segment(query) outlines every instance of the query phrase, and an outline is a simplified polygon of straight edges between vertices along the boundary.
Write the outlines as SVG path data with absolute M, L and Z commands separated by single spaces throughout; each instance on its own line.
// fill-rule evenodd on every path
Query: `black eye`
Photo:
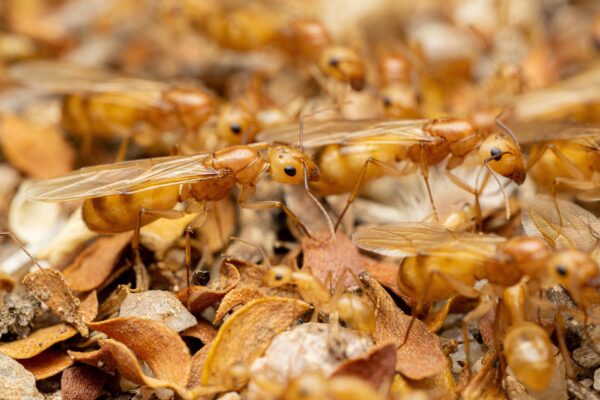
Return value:
M 565 266 L 561 265 L 557 265 L 559 266 L 556 266 L 556 270 L 557 274 L 564 277 L 565 275 L 566 277 L 568 273 L 568 269 Z
M 500 160 L 502 156 L 502 152 L 499 148 L 495 147 L 493 147 L 490 151 L 490 153 L 493 159 L 497 161 L 499 161 Z
M 336 67 L 339 65 L 339 60 L 337 58 L 333 57 L 329 60 L 329 64 L 330 66 L 335 68 Z
M 288 176 L 293 177 L 295 176 L 297 172 L 295 167 L 291 166 L 286 166 L 285 168 L 284 166 L 284 171 Z
M 280 274 L 276 274 L 274 277 L 275 280 L 278 281 L 282 280 L 283 278 L 284 277 Z
M 386 96 L 383 98 L 383 102 L 384 106 L 388 107 L 391 106 L 392 102 L 393 101 L 389 98 L 391 97 Z
M 231 124 L 230 126 L 230 130 L 236 135 L 240 134 L 242 130 L 240 125 L 238 124 Z

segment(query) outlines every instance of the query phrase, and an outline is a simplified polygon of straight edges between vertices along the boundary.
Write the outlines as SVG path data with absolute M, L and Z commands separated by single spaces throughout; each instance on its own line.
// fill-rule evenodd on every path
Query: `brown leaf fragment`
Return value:
M 37 124 L 15 116 L 6 114 L 0 121 L 0 141 L 4 154 L 11 164 L 24 173 L 34 178 L 48 178 L 62 175 L 72 170 L 75 158 L 75 154 L 73 149 L 63 136 L 61 130 L 53 126 Z
M 444 302 L 442 306 L 436 309 L 430 308 L 424 321 L 427 327 L 430 332 L 436 332 L 441 329 L 450 311 L 454 301 L 458 298 L 455 296 Z
M 107 279 L 122 252 L 131 240 L 132 234 L 130 231 L 112 236 L 100 238 L 85 248 L 63 272 L 65 278 L 68 283 L 71 290 L 78 292 L 84 292 L 96 289 Z
M 103 344 L 107 340 L 101 340 L 99 343 L 101 348 L 93 351 L 81 352 L 68 350 L 69 356 L 75 361 L 92 366 L 110 374 L 117 370 L 117 364 L 109 348 Z
M 200 320 L 195 326 L 191 327 L 180 333 L 181 336 L 188 337 L 193 337 L 201 341 L 205 345 L 213 341 L 217 334 L 217 330 L 210 323 Z
M 61 379 L 61 392 L 63 400 L 96 400 L 102 391 L 107 378 L 107 375 L 95 369 L 85 365 L 79 365 L 66 369 L 63 373 Z
M 396 375 L 390 391 L 390 397 L 395 399 L 412 398 L 425 398 L 455 400 L 458 396 L 455 383 L 450 367 L 431 377 L 418 380 L 411 380 L 402 376 L 400 373 Z M 423 396 L 417 396 L 418 392 Z
M 80 301 L 71 291 L 64 276 L 59 271 L 52 269 L 43 269 L 28 273 L 23 279 L 22 284 L 37 298 L 48 306 L 52 312 L 64 321 L 72 325 L 84 336 L 88 336 L 88 329 L 83 318 L 80 308 Z
M 76 335 L 77 331 L 69 325 L 64 323 L 55 325 L 37 330 L 26 338 L 10 342 L 0 344 L 0 351 L 14 359 L 26 359 L 31 358 L 39 354 L 53 345 L 68 339 Z
M 357 358 L 347 360 L 340 364 L 332 375 L 337 376 L 351 375 L 362 379 L 372 385 L 374 389 L 386 392 L 395 374 L 396 358 L 396 345 L 393 343 L 385 343 L 380 345 L 375 346 L 365 354 Z
M 503 389 L 499 383 L 502 380 L 498 378 L 500 373 L 497 367 L 496 357 L 491 353 L 487 353 L 492 355 L 483 361 L 483 365 L 479 371 L 468 381 L 468 383 L 461 392 L 461 398 L 465 400 L 494 399 L 504 399 Z
M 213 320 L 213 324 L 217 324 L 221 322 L 224 317 L 235 307 L 248 303 L 250 301 L 264 296 L 260 290 L 250 287 L 236 287 L 224 296 L 216 312 Z
M 135 317 L 120 317 L 88 324 L 90 328 L 100 331 L 121 342 L 129 348 L 142 360 L 146 362 L 157 378 L 183 387 L 187 384 L 191 366 L 190 354 L 186 345 L 177 333 L 162 323 L 150 319 Z
M 27 359 L 36 356 L 53 345 L 66 340 L 74 336 L 78 333 L 76 329 L 71 326 L 64 323 L 60 323 L 55 325 L 43 328 L 35 331 L 27 337 L 19 340 L 0 344 L 0 352 L 1 352 L 15 359 Z M 86 320 L 90 320 L 95 317 L 98 305 L 96 293 L 92 292 L 86 299 L 81 302 L 81 315 Z
M 14 289 L 15 285 L 15 281 L 13 277 L 1 271 L 0 272 L 0 294 L 2 294 L 2 292 L 10 292 Z
M 191 388 L 197 386 L 201 384 L 202 373 L 208 354 L 210 347 L 207 343 L 206 345 L 196 352 L 192 357 L 192 365 L 191 370 L 190 379 L 188 383 L 188 387 Z
M 190 286 L 190 288 L 183 288 L 176 294 L 178 299 L 184 304 L 188 304 L 189 297 L 189 311 L 195 314 L 199 313 L 208 307 L 222 299 L 225 295 L 239 284 L 240 278 L 240 274 L 235 266 L 225 260 L 221 265 L 220 276 L 218 288 L 213 288 L 205 286 Z
M 406 302 L 410 304 L 411 300 L 399 290 L 397 283 L 397 277 L 399 269 L 399 265 L 386 262 L 369 262 L 366 268 L 367 272 L 383 286 L 393 292 L 400 297 Z
M 335 238 L 328 238 L 330 232 L 324 232 L 319 235 L 316 235 L 317 239 L 307 238 L 303 238 L 302 242 L 304 259 L 303 263 L 305 267 L 308 267 L 313 275 L 323 283 L 331 276 L 331 282 L 335 285 L 343 275 L 343 283 L 346 288 L 357 284 L 350 273 L 346 273 L 346 269 L 356 274 L 365 270 L 367 265 L 366 261 L 348 236 L 338 231 Z
M 359 277 L 364 285 L 366 294 L 373 303 L 376 311 L 376 324 L 373 338 L 377 344 L 390 341 L 396 343 L 397 349 L 396 370 L 410 379 L 421 379 L 432 376 L 444 370 L 447 366 L 447 362 L 436 335 L 428 331 L 426 325 L 420 320 L 415 320 L 407 340 L 403 345 L 411 317 L 403 313 L 396 305 L 391 297 L 377 281 L 366 272 L 360 274 Z
M 256 299 L 234 312 L 231 316 L 220 328 L 217 336 L 211 345 L 202 374 L 202 381 L 203 385 L 233 386 L 229 374 L 232 367 L 237 366 L 248 368 L 254 360 L 264 353 L 274 336 L 288 327 L 300 316 L 309 310 L 310 306 L 306 302 L 287 298 L 265 297 Z
M 67 353 L 66 351 L 51 348 L 29 359 L 24 359 L 19 361 L 27 370 L 33 374 L 36 380 L 46 379 L 59 373 L 72 365 L 74 361 Z

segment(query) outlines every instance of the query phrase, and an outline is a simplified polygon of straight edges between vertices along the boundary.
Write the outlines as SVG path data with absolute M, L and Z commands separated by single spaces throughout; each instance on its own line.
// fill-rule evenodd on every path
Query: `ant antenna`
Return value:
M 328 240 L 335 237 L 335 230 L 331 219 L 326 211 L 323 206 L 309 189 L 308 180 L 307 169 L 306 165 L 304 161 L 302 161 L 303 168 L 304 182 L 304 188 L 306 192 L 311 199 L 316 205 L 322 213 L 325 216 L 330 234 Z
M 506 154 L 513 154 L 510 152 L 503 152 L 499 155 L 488 157 L 484 162 L 484 164 L 498 185 L 502 193 L 503 197 L 505 201 L 506 217 L 507 220 L 510 219 L 511 212 L 510 209 L 509 199 L 505 192 L 504 188 L 499 179 L 495 173 L 489 165 L 490 161 L 499 159 Z
M 497 125 L 501 127 L 504 131 L 508 133 L 511 138 L 520 150 L 520 145 L 517 138 L 515 134 L 500 118 L 500 116 L 505 112 L 503 111 L 496 119 L 495 121 Z
M 25 245 L 20 241 L 18 239 L 15 234 L 9 231 L 4 231 L 6 232 L 0 232 L 0 236 L 8 236 L 28 257 L 39 269 L 43 271 L 44 269 L 39 263 L 27 249 Z
M 235 241 L 237 241 L 258 249 L 263 257 L 263 264 L 265 264 L 270 270 L 271 266 L 271 265 L 268 257 L 264 249 L 259 245 L 241 238 L 234 236 L 230 236 L 229 239 Z

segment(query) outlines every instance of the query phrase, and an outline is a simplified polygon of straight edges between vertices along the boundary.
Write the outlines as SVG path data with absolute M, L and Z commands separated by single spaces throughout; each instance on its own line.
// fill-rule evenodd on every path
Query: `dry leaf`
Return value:
M 0 344 L 0 352 L 1 352 L 15 359 L 26 359 L 34 357 L 55 344 L 66 340 L 74 336 L 79 332 L 70 325 L 63 323 L 55 325 L 37 330 L 27 337 L 16 341 Z M 94 292 L 81 302 L 81 307 L 82 317 L 86 320 L 93 320 L 96 314 L 98 304 L 95 292 Z
M 186 345 L 177 333 L 162 323 L 145 318 L 133 317 L 119 317 L 112 319 L 88 324 L 90 328 L 100 331 L 121 342 L 129 348 L 142 360 L 147 364 L 154 373 L 157 379 L 168 381 L 175 385 L 183 387 L 187 384 L 191 366 L 190 354 Z
M 396 358 L 396 345 L 393 343 L 385 343 L 374 347 L 365 354 L 357 358 L 347 360 L 338 366 L 332 376 L 341 376 L 350 375 L 358 377 L 371 384 L 377 390 L 381 390 L 385 393 L 391 384 L 395 374 Z
M 213 304 L 219 301 L 231 290 L 238 285 L 240 279 L 240 275 L 236 267 L 225 259 L 221 265 L 219 288 L 216 289 L 205 286 L 192 286 L 180 290 L 177 294 L 177 298 L 184 304 L 188 304 L 189 297 L 189 305 L 188 309 L 195 314 L 199 313 Z
M 224 317 L 235 307 L 246 304 L 250 301 L 264 296 L 260 290 L 252 287 L 236 287 L 224 296 L 216 312 L 213 320 L 213 324 L 217 324 L 221 322 Z
M 229 385 L 228 374 L 232 367 L 241 366 L 246 368 L 265 351 L 274 336 L 288 327 L 300 316 L 309 310 L 310 306 L 306 303 L 301 301 L 287 298 L 266 297 L 253 300 L 235 312 L 231 316 L 220 328 L 217 336 L 211 345 L 204 368 L 202 376 L 202 383 L 206 385 Z
M 52 269 L 43 269 L 28 273 L 23 279 L 22 284 L 37 298 L 48 306 L 52 312 L 66 322 L 71 324 L 84 336 L 88 336 L 88 329 L 84 321 L 80 308 L 80 302 L 78 298 L 74 296 L 69 288 L 64 276 L 59 271 Z
M 328 239 L 329 233 L 325 232 L 316 237 L 322 240 L 307 238 L 303 238 L 302 242 L 304 259 L 303 264 L 305 268 L 310 268 L 310 273 L 322 282 L 326 282 L 329 276 L 334 286 L 343 275 L 343 281 L 345 288 L 357 284 L 350 273 L 346 272 L 347 269 L 353 273 L 358 274 L 366 269 L 367 264 L 366 261 L 348 236 L 338 231 L 335 237 Z
M 188 225 L 198 214 L 190 213 L 176 219 L 161 218 L 141 228 L 140 233 L 140 242 L 147 248 L 153 251 L 156 255 L 156 259 L 163 259 L 166 251 L 183 235 Z
M 386 262 L 370 262 L 367 266 L 367 272 L 383 286 L 402 298 L 409 305 L 414 302 L 398 289 L 397 278 L 399 270 L 399 265 Z
M 499 377 L 500 372 L 497 366 L 496 357 L 491 353 L 492 355 L 487 357 L 481 368 L 470 380 L 466 386 L 461 392 L 461 399 L 469 400 L 492 399 L 504 399 L 503 389 L 500 384 L 501 380 Z
M 197 386 L 201 384 L 202 373 L 210 347 L 208 343 L 199 350 L 192 356 L 192 365 L 191 370 L 190 379 L 188 383 L 188 387 L 193 387 Z
M 390 390 L 391 398 L 397 399 L 410 398 L 417 393 L 423 393 L 421 397 L 415 396 L 415 398 L 425 398 L 454 400 L 459 397 L 456 388 L 455 381 L 450 369 L 446 368 L 443 372 L 431 377 L 418 380 L 411 380 L 402 376 L 401 374 L 397 374 Z
M 95 369 L 85 365 L 77 365 L 64 371 L 61 378 L 61 390 L 62 400 L 96 400 L 99 396 L 107 379 L 107 375 Z
M 110 274 L 114 266 L 127 244 L 131 241 L 132 233 L 127 232 L 108 237 L 101 237 L 82 251 L 68 267 L 63 270 L 64 277 L 73 291 L 82 292 L 93 290 L 99 287 Z
M 64 138 L 61 131 L 54 126 L 35 124 L 12 115 L 3 115 L 0 121 L 0 140 L 4 154 L 13 166 L 34 178 L 48 178 L 62 175 L 72 170 L 75 158 L 74 150 Z
M 0 344 L 0 352 L 15 359 L 27 359 L 36 356 L 53 345 L 68 339 L 76 335 L 77 331 L 69 325 L 64 323 L 60 323 L 52 326 L 36 330 L 26 338 L 10 342 Z
M 216 252 L 229 242 L 229 237 L 233 234 L 236 227 L 236 218 L 237 210 L 231 199 L 227 198 L 213 203 L 213 208 L 209 213 L 206 220 L 198 229 L 199 235 L 206 244 L 209 252 Z
M 197 324 L 197 320 L 171 292 L 156 290 L 150 290 L 139 293 L 129 293 L 121 305 L 119 313 L 120 317 L 130 317 L 128 316 L 147 318 L 163 323 L 178 333 Z
M 373 303 L 376 311 L 376 325 L 373 337 L 376 343 L 392 341 L 398 346 L 397 351 L 396 370 L 410 379 L 421 379 L 438 374 L 447 367 L 447 361 L 440 346 L 439 340 L 435 334 L 430 333 L 424 323 L 417 319 L 412 326 L 408 340 L 402 345 L 412 317 L 405 314 L 398 308 L 391 297 L 380 284 L 366 273 L 361 273 L 359 277 L 364 285 L 366 293 Z
M 15 281 L 13 277 L 1 271 L 0 272 L 0 295 L 3 295 L 2 291 L 3 292 L 11 292 L 15 286 Z
M 437 309 L 430 308 L 426 317 L 423 322 L 426 324 L 427 328 L 430 332 L 436 332 L 441 329 L 451 309 L 454 302 L 459 296 L 454 296 L 449 299 L 445 301 L 443 305 Z
M 205 321 L 201 320 L 195 326 L 191 327 L 180 333 L 181 336 L 186 337 L 193 337 L 201 341 L 205 345 L 213 341 L 217 335 L 218 331 L 209 323 Z
M 66 351 L 51 348 L 29 359 L 24 359 L 19 361 L 27 370 L 33 374 L 36 380 L 44 379 L 55 375 L 59 373 L 72 365 L 74 361 L 67 353 Z

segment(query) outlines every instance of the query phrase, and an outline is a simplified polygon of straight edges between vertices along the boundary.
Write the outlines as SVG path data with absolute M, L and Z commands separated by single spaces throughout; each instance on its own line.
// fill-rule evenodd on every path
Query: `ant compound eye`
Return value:
M 231 130 L 233 134 L 238 135 L 240 134 L 242 130 L 240 125 L 238 124 L 234 124 L 230 125 L 230 130 Z
M 330 66 L 335 68 L 338 67 L 339 63 L 339 60 L 337 58 L 333 57 L 331 59 L 330 57 L 329 64 Z
M 393 101 L 389 98 L 391 97 L 385 96 L 383 99 L 383 103 L 385 107 L 387 107 L 391 106 L 392 102 Z
M 493 159 L 497 161 L 499 161 L 500 160 L 502 156 L 502 152 L 499 148 L 495 147 L 493 147 L 490 151 L 490 153 Z
M 557 274 L 563 277 L 567 276 L 568 272 L 568 270 L 565 266 L 561 265 L 558 265 L 557 264 L 556 269 Z
M 293 177 L 295 176 L 297 172 L 295 167 L 291 166 L 287 166 L 283 168 L 285 169 L 284 170 L 285 174 L 291 177 Z
M 277 281 L 281 281 L 283 278 L 284 277 L 280 274 L 276 274 L 274 277 L 275 280 Z

